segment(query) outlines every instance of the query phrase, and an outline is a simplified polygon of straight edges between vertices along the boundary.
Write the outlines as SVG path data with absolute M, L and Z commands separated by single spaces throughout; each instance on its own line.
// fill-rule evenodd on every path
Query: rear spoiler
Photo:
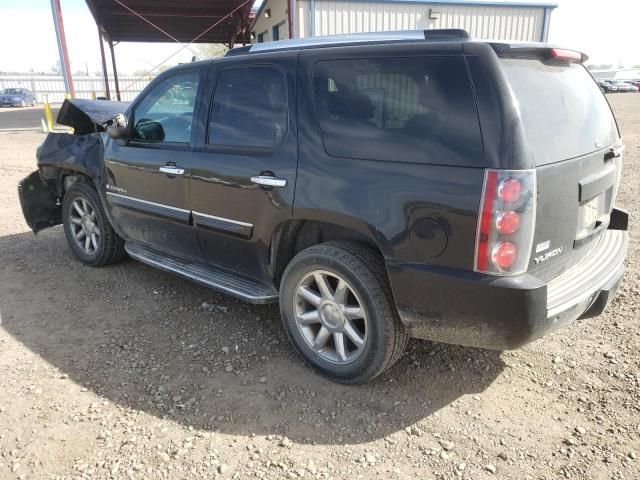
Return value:
M 587 61 L 589 57 L 584 53 L 573 50 L 556 47 L 545 44 L 527 43 L 518 44 L 496 43 L 490 43 L 491 46 L 499 57 L 504 58 L 532 58 L 547 62 L 578 63 L 583 63 Z
M 74 128 L 76 134 L 86 134 L 96 132 L 103 132 L 115 117 L 120 113 L 124 113 L 129 106 L 129 102 L 122 102 L 103 100 L 71 99 L 66 99 L 62 105 L 57 118 L 57 123 L 63 125 L 69 126 Z

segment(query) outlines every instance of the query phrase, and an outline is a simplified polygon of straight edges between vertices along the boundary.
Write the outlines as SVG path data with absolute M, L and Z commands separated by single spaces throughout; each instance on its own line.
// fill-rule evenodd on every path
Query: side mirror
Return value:
M 135 125 L 135 134 L 136 138 L 144 140 L 159 141 L 163 141 L 165 138 L 165 134 L 164 129 L 161 123 L 157 121 L 149 119 L 140 119 Z

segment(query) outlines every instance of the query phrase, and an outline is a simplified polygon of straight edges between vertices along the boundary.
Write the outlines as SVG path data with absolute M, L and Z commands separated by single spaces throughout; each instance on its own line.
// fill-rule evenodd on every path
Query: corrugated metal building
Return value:
M 314 36 L 353 33 L 417 29 L 461 28 L 466 30 L 475 38 L 529 41 L 545 41 L 548 35 L 551 12 L 558 5 L 552 1 L 540 0 L 443 0 L 436 1 L 419 0 L 264 0 L 257 13 L 251 31 L 252 42 L 256 43 L 291 38 L 304 38 Z

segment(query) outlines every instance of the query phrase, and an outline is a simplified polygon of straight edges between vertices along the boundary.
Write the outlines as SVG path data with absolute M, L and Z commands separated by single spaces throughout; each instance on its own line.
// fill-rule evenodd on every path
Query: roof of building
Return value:
M 180 42 L 186 43 L 194 41 L 200 43 L 249 43 L 249 33 L 251 0 L 126 0 L 126 4 L 115 0 L 85 0 L 99 28 L 107 38 L 114 42 L 171 42 L 172 40 L 166 33 Z M 214 24 L 220 20 L 220 24 L 207 31 Z

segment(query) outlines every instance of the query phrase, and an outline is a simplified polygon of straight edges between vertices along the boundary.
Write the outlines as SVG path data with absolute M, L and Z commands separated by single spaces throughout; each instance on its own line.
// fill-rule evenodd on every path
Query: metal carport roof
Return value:
M 253 1 L 237 0 L 100 0 L 85 0 L 99 28 L 106 39 L 112 42 L 166 42 L 172 40 L 161 29 L 180 42 L 186 43 L 194 41 L 201 43 L 249 43 L 248 25 L 250 12 Z M 207 31 L 212 25 L 220 21 L 219 25 Z
M 106 95 L 110 98 L 106 61 L 104 52 L 103 39 L 107 41 L 111 52 L 112 65 L 117 99 L 121 99 L 113 44 L 120 42 L 178 42 L 182 44 L 199 43 L 225 43 L 231 48 L 237 43 L 249 43 L 250 39 L 251 8 L 254 0 L 86 0 L 87 5 L 93 16 L 98 28 Z

